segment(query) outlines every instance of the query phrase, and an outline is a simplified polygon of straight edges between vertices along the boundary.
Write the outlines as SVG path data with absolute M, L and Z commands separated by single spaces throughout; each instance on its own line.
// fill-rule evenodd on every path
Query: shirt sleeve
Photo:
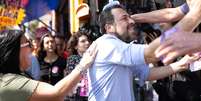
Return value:
M 110 42 L 103 42 L 99 44 L 98 49 L 99 50 L 96 59 L 96 63 L 102 62 L 106 62 L 108 64 L 113 64 L 127 66 L 131 67 L 134 66 L 138 65 L 145 64 L 144 54 L 144 50 L 146 46 L 147 45 L 135 44 L 128 44 L 124 42 L 121 42 L 114 41 Z
M 109 62 L 113 64 L 122 65 L 123 65 L 130 68 L 132 72 L 135 77 L 139 78 L 139 85 L 141 85 L 142 86 L 147 79 L 149 74 L 149 68 L 148 64 L 146 64 L 144 57 L 144 51 L 146 46 L 147 48 L 147 45 L 137 44 L 132 44 L 134 43 L 128 44 L 125 43 L 121 44 L 121 43 L 118 45 L 113 45 L 107 46 L 109 45 L 105 45 L 102 48 L 103 51 L 106 50 L 105 52 L 109 52 L 111 53 L 106 53 L 109 55 L 104 55 L 106 54 L 102 52 L 103 54 L 101 55 L 105 57 L 105 62 Z M 103 49 L 104 48 L 106 49 Z
M 134 44 L 125 44 L 127 45 L 117 46 L 119 47 L 114 47 L 111 51 L 111 52 L 107 58 L 106 60 L 108 60 L 108 62 L 114 63 L 119 65 L 130 66 L 134 66 L 138 65 L 145 64 L 144 53 L 145 46 L 144 45 Z
M 31 96 L 37 87 L 39 83 L 38 81 L 35 81 L 20 75 L 14 74 L 5 74 L 2 79 L 3 82 L 0 83 L 1 88 L 0 93 L 3 96 L 0 96 L 0 100 L 1 99 L 4 101 L 28 101 Z
M 150 73 L 150 69 L 148 65 L 146 64 L 142 65 L 140 65 L 130 68 L 135 78 L 137 78 L 139 80 L 138 83 L 140 86 L 143 86 L 146 80 L 147 80 Z
M 185 14 L 187 14 L 189 11 L 189 7 L 187 3 L 184 3 L 184 4 L 180 6 L 181 11 Z

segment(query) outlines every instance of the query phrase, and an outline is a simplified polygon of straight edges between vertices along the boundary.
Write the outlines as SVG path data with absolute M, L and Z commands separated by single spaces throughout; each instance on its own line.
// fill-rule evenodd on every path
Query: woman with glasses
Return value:
M 31 62 L 29 58 L 29 54 L 31 54 L 31 50 L 29 46 L 30 45 L 28 41 L 24 35 L 23 34 L 24 32 L 17 30 L 3 30 L 5 31 L 0 31 L 0 81 L 0 100 L 3 101 L 62 101 L 68 92 L 70 92 L 74 85 L 79 82 L 81 75 L 86 69 L 90 67 L 95 57 L 96 53 L 95 44 L 91 47 L 90 51 L 86 52 L 86 54 L 84 54 L 83 58 L 73 71 L 67 76 L 65 77 L 53 86 L 47 83 L 34 80 L 33 80 L 22 75 L 23 72 L 30 66 Z

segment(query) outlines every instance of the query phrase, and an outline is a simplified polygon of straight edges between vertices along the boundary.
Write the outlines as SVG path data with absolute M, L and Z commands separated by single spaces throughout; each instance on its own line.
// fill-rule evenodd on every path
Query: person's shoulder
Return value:
M 95 41 L 98 45 L 98 46 L 109 47 L 111 48 L 116 46 L 120 44 L 121 44 L 121 42 L 116 36 L 108 34 L 105 34 L 99 38 Z
M 7 84 L 12 84 L 10 83 L 15 82 L 15 84 L 18 84 L 16 86 L 24 85 L 22 84 L 25 83 L 28 81 L 34 82 L 34 80 L 32 80 L 29 78 L 28 78 L 25 76 L 19 74 L 7 73 L 8 74 L 4 74 L 0 76 L 0 77 L 4 83 L 5 82 Z
M 4 79 L 5 81 L 15 78 L 20 77 L 21 78 L 22 77 L 23 79 L 24 76 L 18 74 L 9 73 L 5 74 L 1 74 L 0 78 L 1 76 L 1 79 Z
M 96 40 L 113 40 L 117 39 L 116 36 L 109 34 L 105 34 L 103 35 Z
M 0 76 L 0 79 L 2 79 L 0 85 L 2 87 L 1 91 L 4 93 L 1 93 L 4 100 L 2 101 L 15 101 L 13 100 L 22 101 L 26 101 L 33 93 L 37 87 L 39 83 L 39 81 L 36 81 L 28 78 L 22 75 L 9 73 L 8 74 L 4 74 Z M 10 93 L 12 96 L 13 97 L 10 97 Z M 9 93 L 8 91 L 9 89 Z M 14 95 L 12 95 L 13 93 Z

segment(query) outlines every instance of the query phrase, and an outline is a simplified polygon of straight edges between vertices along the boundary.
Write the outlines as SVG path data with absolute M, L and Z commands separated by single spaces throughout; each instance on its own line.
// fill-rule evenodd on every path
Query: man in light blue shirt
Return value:
M 143 85 L 144 82 L 147 78 L 149 73 L 149 69 L 145 63 L 144 58 L 144 45 L 128 44 L 117 38 L 116 36 L 108 34 L 105 34 L 100 38 L 96 41 L 98 45 L 98 49 L 100 49 L 96 58 L 96 60 L 93 66 L 89 71 L 90 80 L 92 81 L 90 84 L 91 88 L 89 99 L 91 101 L 134 101 L 133 95 L 132 80 L 134 75 L 138 77 L 140 81 L 140 85 Z M 139 68 L 134 68 L 137 67 Z
M 101 13 L 99 20 L 100 27 L 102 33 L 107 33 L 102 36 L 95 41 L 97 45 L 98 52 L 95 61 L 93 65 L 89 70 L 88 74 L 89 78 L 89 98 L 88 96 L 89 101 L 135 101 L 133 90 L 132 86 L 133 86 L 132 78 L 135 77 L 139 78 L 139 85 L 143 85 L 145 80 L 154 80 L 163 78 L 170 75 L 187 69 L 187 63 L 190 60 L 186 57 L 180 61 L 173 63 L 162 68 L 155 68 L 149 69 L 147 64 L 153 62 L 158 61 L 154 54 L 155 49 L 159 46 L 160 42 L 159 38 L 154 41 L 148 46 L 136 44 L 127 44 L 132 40 L 133 40 L 136 35 L 134 28 L 135 23 L 130 16 L 119 3 L 111 3 L 113 4 L 106 5 Z M 90 51 L 90 48 L 87 50 Z

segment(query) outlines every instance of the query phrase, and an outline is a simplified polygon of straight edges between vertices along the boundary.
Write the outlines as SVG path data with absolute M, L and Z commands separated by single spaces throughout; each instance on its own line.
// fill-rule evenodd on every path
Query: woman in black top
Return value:
M 50 84 L 54 85 L 60 80 L 64 77 L 64 69 L 66 65 L 66 60 L 62 57 L 59 56 L 56 51 L 56 46 L 54 38 L 50 33 L 50 32 L 47 31 L 41 38 L 40 45 L 40 47 L 38 51 L 38 58 L 40 65 L 41 69 L 40 67 L 41 73 L 40 71 L 41 79 L 39 80 L 46 82 L 50 83 Z

